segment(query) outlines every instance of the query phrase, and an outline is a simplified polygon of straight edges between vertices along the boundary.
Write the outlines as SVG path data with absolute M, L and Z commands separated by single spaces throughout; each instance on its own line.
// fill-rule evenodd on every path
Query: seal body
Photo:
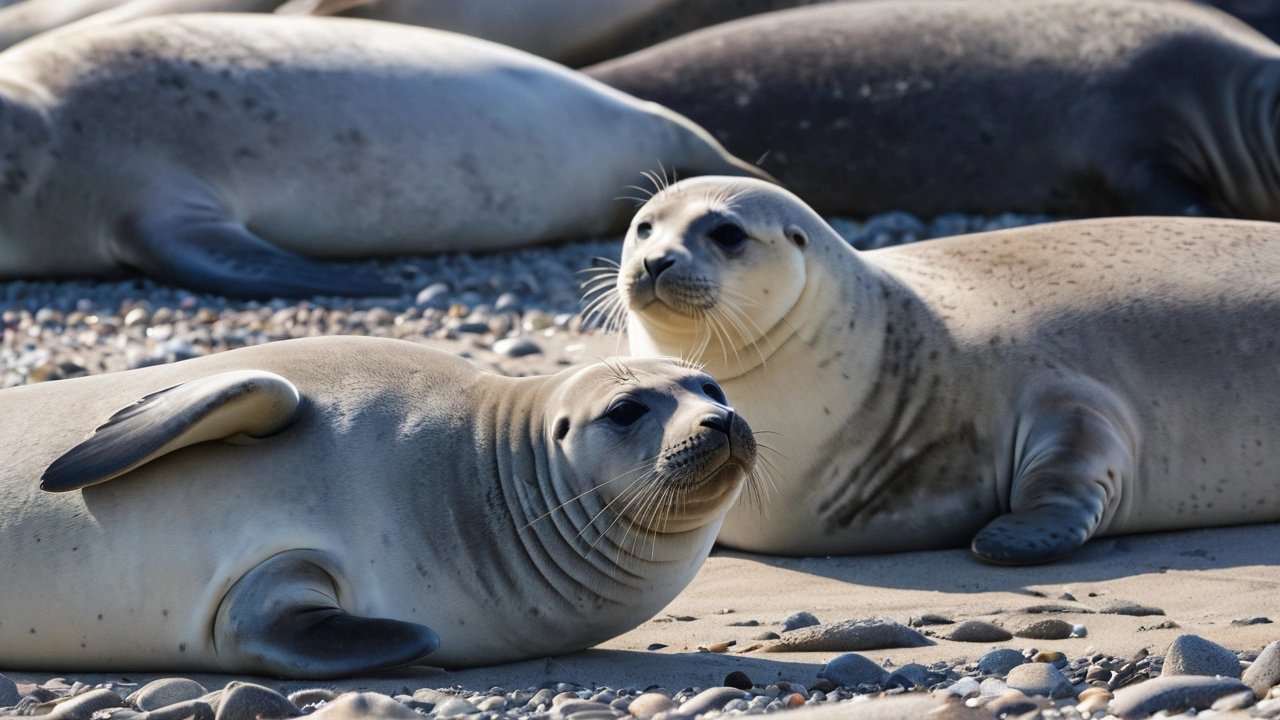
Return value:
M 1280 407 L 1272 399 L 1280 389 L 1274 358 L 1280 334 L 1280 228 L 1268 223 L 1187 218 L 1146 218 L 1075 221 L 951 238 L 858 253 L 794 196 L 778 188 L 707 178 L 673 185 L 641 209 L 628 236 L 617 284 L 628 314 L 631 351 L 698 357 L 763 436 L 776 484 L 761 502 L 736 506 L 723 526 L 719 541 L 733 548 L 776 554 L 826 555 L 952 547 L 969 543 L 980 558 L 1001 563 L 1041 562 L 1063 556 L 1094 536 L 1280 520 Z
M 61 32 L 15 46 L 0 62 L 0 277 L 101 276 L 138 268 L 154 277 L 212 292 L 239 296 L 398 293 L 397 287 L 333 270 L 302 256 L 333 258 L 456 250 L 491 250 L 602 234 L 624 226 L 631 209 L 617 199 L 644 171 L 661 165 L 684 173 L 761 173 L 726 154 L 704 131 L 671 111 L 633 99 L 544 60 L 487 42 L 439 31 L 352 19 L 188 14 Z
M 1137 0 L 1025 0 L 1018 2 L 954 2 L 947 0 L 887 0 L 828 4 L 771 13 L 708 28 L 585 70 L 588 75 L 642 98 L 658 101 L 706 127 L 733 153 L 760 164 L 821 213 L 864 215 L 896 209 L 928 216 L 954 211 L 990 214 L 1009 211 L 1074 216 L 1125 214 L 1207 214 L 1280 220 L 1280 163 L 1273 112 L 1280 83 L 1280 48 L 1238 20 L 1208 7 L 1190 3 Z
M 21 448 L 0 471 L 1 665 L 35 670 L 145 669 L 260 673 L 296 678 L 346 675 L 416 662 L 455 668 L 549 656 L 584 648 L 635 626 L 662 608 L 695 575 L 755 456 L 750 430 L 726 405 L 709 376 L 668 361 L 586 366 L 548 377 L 512 379 L 492 375 L 450 355 L 395 340 L 336 338 L 275 343 L 161 367 L 3 391 L 4 437 Z M 647 410 L 624 426 L 613 422 L 620 402 L 643 402 Z

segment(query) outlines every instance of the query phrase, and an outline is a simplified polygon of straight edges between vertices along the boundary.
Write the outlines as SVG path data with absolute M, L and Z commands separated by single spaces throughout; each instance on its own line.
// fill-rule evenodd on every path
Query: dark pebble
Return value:
M 919 632 L 887 618 L 873 618 L 864 620 L 849 620 L 819 625 L 788 632 L 773 644 L 765 648 L 764 652 L 792 652 L 806 651 L 849 652 L 906 647 L 922 647 L 935 644 Z
M 797 612 L 788 616 L 783 622 L 783 627 L 782 632 L 788 632 L 807 627 L 816 626 L 820 624 L 819 620 L 813 615 L 807 612 Z
M 749 677 L 744 673 L 740 671 L 735 671 L 728 674 L 723 681 L 723 685 L 732 688 L 743 690 L 748 690 L 753 687 L 753 683 Z
M 1108 708 L 1109 712 L 1125 720 L 1145 718 L 1160 711 L 1175 714 L 1192 708 L 1207 709 L 1219 698 L 1249 689 L 1238 680 L 1227 678 L 1199 676 L 1166 676 L 1147 681 L 1118 690 Z
M 4 675 L 0 675 L 0 707 L 9 707 L 17 705 L 21 697 L 15 682 Z
M 274 720 L 299 716 L 301 712 L 286 697 L 275 691 L 260 685 L 231 681 L 223 690 L 217 705 L 217 720 Z
M 1013 635 L 1003 628 L 990 623 L 978 620 L 969 620 L 958 624 L 945 638 L 957 642 L 971 642 L 982 643 L 1006 641 L 1012 639 Z
M 1129 601 L 1117 600 L 1109 603 L 1098 611 L 1104 614 L 1111 614 L 1129 616 L 1162 616 L 1166 614 L 1162 609 L 1141 605 Z
M 941 676 L 932 673 L 923 665 L 916 663 L 911 663 L 902 666 L 889 674 L 882 683 L 883 688 L 901 687 L 909 690 L 917 686 L 924 687 L 940 682 Z
M 1058 619 L 1045 619 L 1028 624 L 1015 631 L 1014 635 L 1023 638 L 1045 640 L 1058 640 L 1070 638 L 1073 627 L 1071 623 Z
M 978 665 L 979 672 L 984 675 L 1005 675 L 1013 668 L 1027 662 L 1025 656 L 1018 650 L 1010 648 L 1001 648 L 990 651 L 979 658 Z
M 125 700 L 115 693 L 105 688 L 88 692 L 61 703 L 54 707 L 47 717 L 51 720 L 90 720 L 94 714 L 102 710 L 113 708 L 120 708 L 126 706 Z
M 201 700 L 191 700 L 166 706 L 146 713 L 145 716 L 146 720 L 215 720 L 215 713 L 209 704 Z
M 879 684 L 886 672 L 875 662 L 857 653 L 844 653 L 830 660 L 817 675 L 821 679 L 828 680 L 837 685 L 852 687 L 865 683 L 874 684 Z
M 1218 675 L 1238 679 L 1241 673 L 1238 659 L 1233 652 L 1217 644 L 1192 634 L 1183 634 L 1174 639 L 1165 654 L 1162 675 L 1166 676 L 1189 675 L 1213 676 Z

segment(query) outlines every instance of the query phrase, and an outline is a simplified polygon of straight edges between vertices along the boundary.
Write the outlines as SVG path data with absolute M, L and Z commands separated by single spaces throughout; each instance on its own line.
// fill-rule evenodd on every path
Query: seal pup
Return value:
M 0 470 L 1 666 L 46 670 L 141 670 L 233 672 L 311 678 L 357 674 L 422 661 L 447 668 L 492 664 L 574 652 L 631 629 L 659 611 L 692 579 L 711 548 L 721 520 L 753 468 L 756 449 L 751 431 L 707 374 L 670 360 L 616 360 L 531 378 L 498 377 L 446 353 L 387 339 L 342 337 L 283 341 L 158 367 L 0 391 L 4 439 L 21 448 Z
M 622 232 L 633 209 L 616 198 L 648 168 L 663 166 L 691 175 L 710 173 L 767 175 L 726 153 L 704 130 L 664 108 L 626 96 L 556 64 L 496 44 L 441 31 L 352 19 L 218 14 L 159 17 L 44 35 L 0 54 L 0 278 L 107 276 L 133 268 L 161 280 L 208 292 L 247 297 L 398 293 L 398 287 L 303 258 L 341 258 L 460 250 L 483 251 Z
M 740 502 L 725 521 L 718 540 L 733 548 L 773 554 L 828 555 L 954 547 L 968 543 L 981 560 L 1013 564 L 1047 562 L 1072 552 L 1093 536 L 1280 520 L 1280 373 L 1280 224 L 1196 218 L 1147 218 L 1074 221 L 936 240 L 866 252 L 855 251 L 795 195 L 765 183 L 701 177 L 663 189 L 638 211 L 625 242 L 612 296 L 600 305 L 616 320 L 624 315 L 633 355 L 677 354 L 701 361 L 759 432 L 776 431 L 775 484 L 757 507 Z
M 1280 221 L 1280 154 L 1274 111 L 1280 99 L 1280 47 L 1234 18 L 1206 6 L 1160 0 L 1023 0 L 1016 2 L 893 0 L 828 4 L 761 15 L 701 30 L 633 54 L 585 69 L 584 73 L 636 96 L 660 102 L 705 127 L 739 157 L 755 160 L 820 213 L 862 216 L 896 209 L 928 217 L 954 211 L 989 214 L 1008 211 L 1073 216 L 1128 214 L 1205 214 Z

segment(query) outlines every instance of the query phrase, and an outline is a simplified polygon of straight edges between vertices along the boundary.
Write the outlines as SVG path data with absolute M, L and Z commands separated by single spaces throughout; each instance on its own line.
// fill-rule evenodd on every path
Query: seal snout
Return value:
M 658 279 L 662 272 L 676 264 L 676 259 L 669 253 L 664 253 L 657 257 L 646 257 L 643 261 L 643 265 L 651 281 L 656 285 Z

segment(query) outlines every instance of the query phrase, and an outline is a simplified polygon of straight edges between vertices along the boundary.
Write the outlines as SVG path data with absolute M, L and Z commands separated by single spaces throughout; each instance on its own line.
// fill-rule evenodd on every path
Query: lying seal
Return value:
M 990 214 L 1008 211 L 1076 216 L 1118 214 L 1216 214 L 1280 221 L 1280 163 L 1274 110 L 1280 100 L 1280 48 L 1234 18 L 1206 6 L 1159 0 L 1024 0 L 1017 2 L 896 0 L 829 4 L 772 13 L 709 28 L 585 70 L 587 74 L 634 95 L 659 102 L 703 125 L 737 156 L 755 160 L 820 212 L 863 215 L 897 209 L 928 216 L 954 211 Z
M 23 0 L 19 7 L 8 7 L 0 0 L 0 51 L 35 35 L 71 25 L 86 26 L 93 24 L 106 24 L 144 17 L 195 12 L 230 12 L 253 13 L 274 12 L 285 0 Z
M 315 678 L 359 673 L 423 660 L 446 668 L 498 663 L 576 651 L 630 629 L 658 612 L 694 577 L 755 459 L 754 437 L 708 375 L 664 359 L 603 363 L 522 380 L 491 375 L 458 358 L 406 342 L 346 337 L 287 341 L 146 369 L 0 391 L 4 438 L 25 449 L 0 469 L 1 666 L 49 670 L 141 669 L 232 672 Z
M 632 354 L 662 353 L 699 359 L 760 432 L 768 431 L 776 488 L 757 506 L 738 503 L 718 537 L 727 546 L 758 552 L 824 555 L 950 547 L 967 543 L 985 561 L 1015 564 L 1049 561 L 1074 551 L 1092 536 L 1280 520 L 1280 375 L 1274 370 L 1280 341 L 1280 224 L 1173 217 L 1077 221 L 951 238 L 858 253 L 792 194 L 764 183 L 702 177 L 672 185 L 641 208 L 625 241 L 616 297 L 627 309 Z
M 649 167 L 676 167 L 680 173 L 764 174 L 730 156 L 700 128 L 661 107 L 633 99 L 552 63 L 501 46 L 445 32 L 351 19 L 220 14 L 170 16 L 54 33 L 21 44 L 0 55 L 0 278 L 114 274 L 130 268 L 203 291 L 239 296 L 398 293 L 399 288 L 302 258 L 499 249 L 623 230 L 633 209 L 616 198 Z

